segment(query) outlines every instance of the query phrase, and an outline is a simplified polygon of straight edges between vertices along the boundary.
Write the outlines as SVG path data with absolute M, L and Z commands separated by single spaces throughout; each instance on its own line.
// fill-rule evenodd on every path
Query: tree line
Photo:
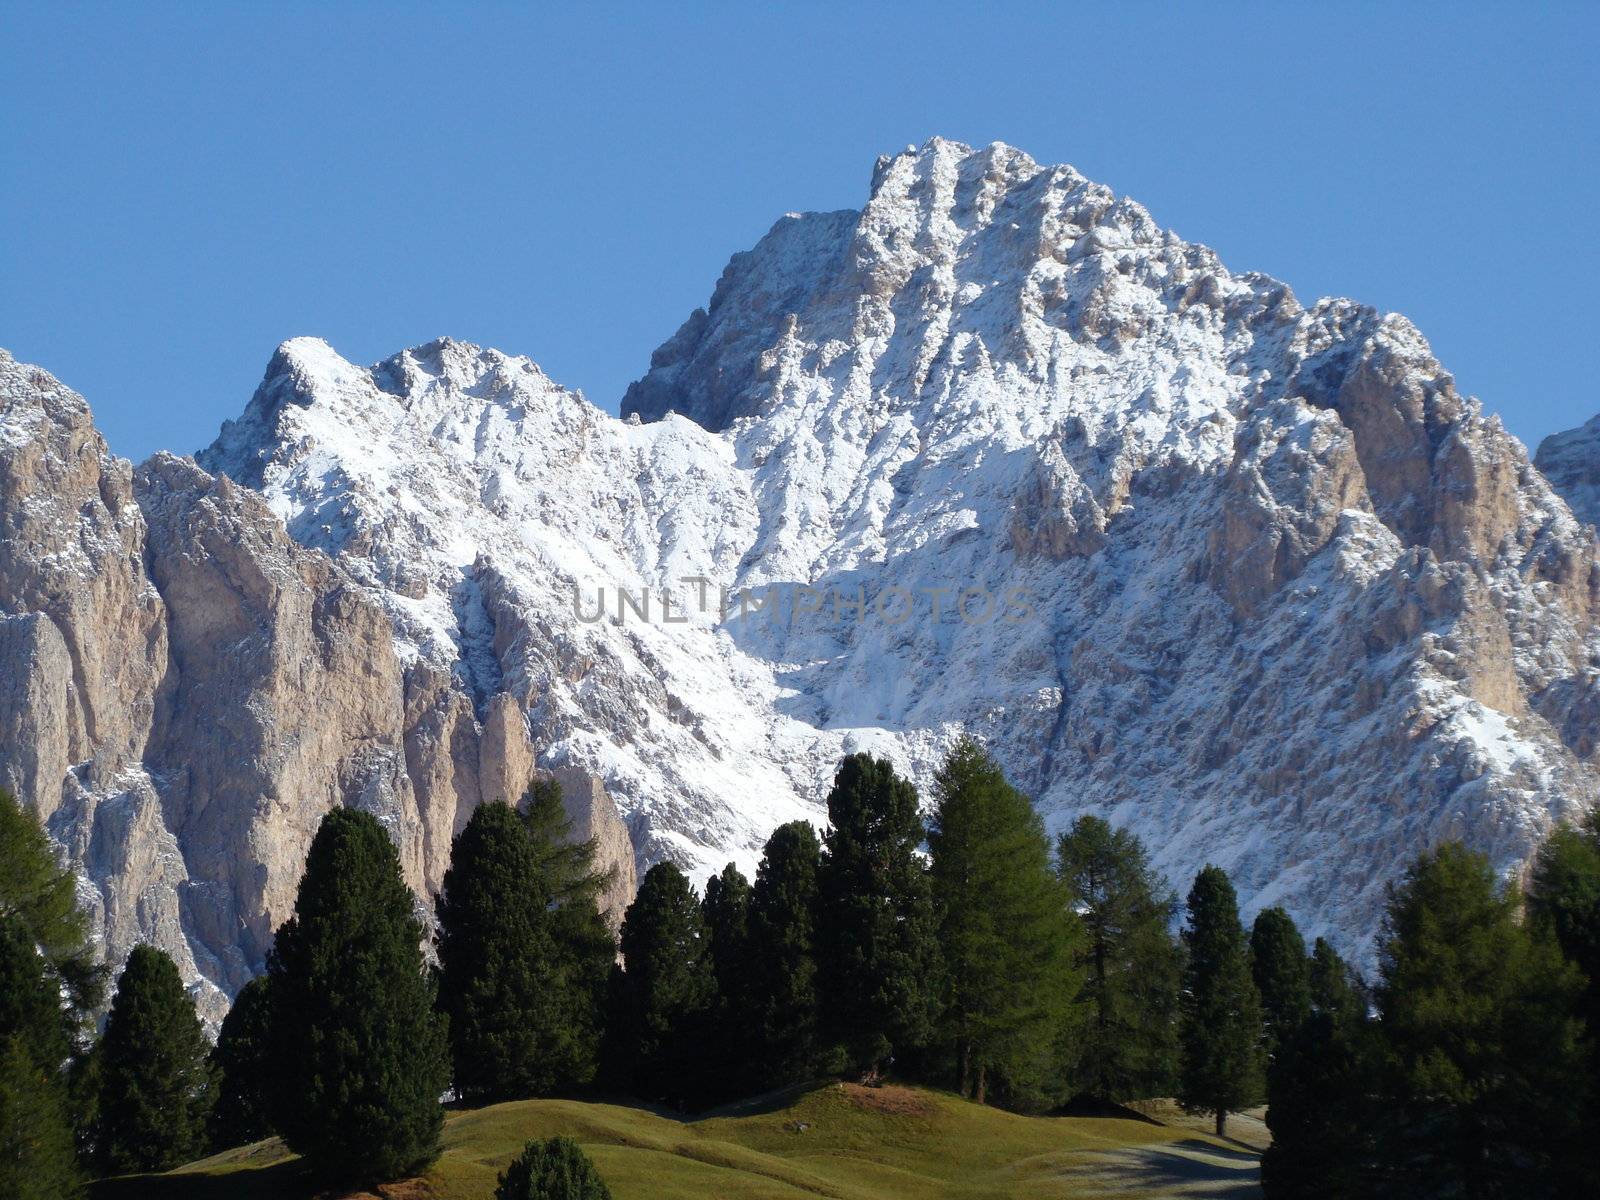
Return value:
M 730 864 L 698 894 L 674 864 L 652 866 L 615 936 L 598 911 L 593 845 L 571 843 L 558 787 L 536 783 L 520 807 L 482 805 L 459 834 L 436 906 L 433 962 L 423 954 L 425 929 L 387 833 L 368 813 L 332 811 L 313 840 L 292 916 L 279 930 L 264 973 L 241 991 L 210 1048 L 173 962 L 151 946 L 130 955 L 97 1042 L 87 1018 L 104 997 L 71 888 L 31 815 L 5 796 L 0 811 L 0 1193 L 32 1198 L 72 1196 L 84 1169 L 101 1174 L 156 1170 L 276 1132 L 327 1183 L 371 1183 L 414 1173 L 438 1154 L 443 1096 L 474 1104 L 541 1096 L 625 1095 L 695 1110 L 832 1076 L 872 1083 L 887 1075 L 951 1088 L 974 1100 L 1034 1113 L 1171 1095 L 1225 1134 L 1227 1115 L 1266 1100 L 1274 1142 L 1262 1165 L 1268 1196 L 1580 1195 L 1595 1179 L 1595 1023 L 1600 1009 L 1600 823 L 1555 834 L 1536 863 L 1526 898 L 1498 886 L 1486 860 L 1452 844 L 1424 854 L 1390 895 L 1375 982 L 1369 986 L 1320 938 L 1310 948 L 1282 908 L 1265 908 L 1246 930 L 1228 874 L 1213 865 L 1199 871 L 1181 909 L 1134 835 L 1086 815 L 1052 842 L 1030 804 L 977 744 L 960 742 L 937 772 L 926 822 L 918 792 L 885 761 L 859 753 L 842 761 L 827 798 L 827 829 L 795 821 L 770 835 L 752 882 Z M 574 1145 L 529 1146 L 502 1185 L 585 1169 Z

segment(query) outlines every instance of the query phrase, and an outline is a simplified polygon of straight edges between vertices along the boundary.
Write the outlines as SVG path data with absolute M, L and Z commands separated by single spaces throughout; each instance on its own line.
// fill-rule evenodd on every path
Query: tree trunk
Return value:
M 980 1065 L 978 1069 L 975 1095 L 974 1100 L 980 1105 L 985 1104 L 986 1086 L 986 1065 Z
M 971 1093 L 971 1042 L 963 1042 L 961 1047 L 960 1078 L 959 1094 L 964 1098 L 968 1097 Z
M 1226 1128 L 1227 1110 L 1219 1108 L 1215 1114 L 1215 1130 L 1216 1136 L 1220 1138 L 1226 1136 Z

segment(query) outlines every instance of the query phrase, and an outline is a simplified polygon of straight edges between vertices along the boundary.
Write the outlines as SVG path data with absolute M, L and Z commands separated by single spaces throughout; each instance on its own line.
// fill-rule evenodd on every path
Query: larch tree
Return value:
M 1182 954 L 1170 928 L 1178 902 L 1152 867 L 1137 835 L 1086 814 L 1057 839 L 1057 868 L 1066 890 L 1066 902 L 1079 917 L 1086 933 L 1077 950 L 1084 978 L 1081 995 L 1082 1019 L 1073 1023 L 1068 1077 L 1073 1090 L 1105 1103 L 1170 1094 L 1175 1085 L 1178 1059 L 1178 1006 L 1182 977 Z
M 1077 993 L 1081 977 L 1073 958 L 1082 930 L 1065 901 L 1065 891 L 1051 867 L 1049 841 L 1030 801 L 1009 784 L 998 766 L 978 744 L 965 738 L 952 749 L 934 779 L 935 806 L 928 839 L 931 852 L 931 877 L 948 998 L 941 1023 L 942 1035 L 957 1057 L 960 1093 L 984 1104 L 990 1080 L 999 1076 L 1013 1092 L 1042 1098 L 1059 1072 L 1055 1056 L 1061 1027 Z

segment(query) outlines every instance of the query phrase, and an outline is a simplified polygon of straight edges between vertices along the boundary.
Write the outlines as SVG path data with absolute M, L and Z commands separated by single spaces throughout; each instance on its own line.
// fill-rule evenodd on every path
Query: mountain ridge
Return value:
M 1503 426 L 1463 396 L 1406 319 L 1337 299 L 1306 306 L 1268 276 L 1229 273 L 1212 252 L 1161 229 L 1142 208 L 1066 167 L 1042 167 L 1017 150 L 938 141 L 879 162 L 863 210 L 789 216 L 728 264 L 710 301 L 660 347 L 614 419 L 525 359 L 443 338 L 361 369 L 315 338 L 283 343 L 248 406 L 198 458 L 206 478 L 248 487 L 301 551 L 322 554 L 360 611 L 382 614 L 394 655 L 386 737 L 421 891 L 437 882 L 451 830 L 486 795 L 512 794 L 534 769 L 572 772 L 600 811 L 613 800 L 628 828 L 608 843 L 634 869 L 666 856 L 703 875 L 731 858 L 749 867 L 770 828 L 796 816 L 822 822 L 819 802 L 838 757 L 856 749 L 885 754 L 922 785 L 962 731 L 983 737 L 1054 828 L 1089 810 L 1135 829 L 1177 886 L 1205 860 L 1232 871 L 1247 912 L 1275 902 L 1358 957 L 1370 955 L 1385 887 L 1417 849 L 1459 836 L 1515 873 L 1551 826 L 1594 803 L 1600 666 L 1594 539 Z M 226 936 L 179 916 L 180 936 L 226 950 Z M 33 441 L 13 420 L 0 419 L 8 460 Z M 49 611 L 39 597 L 9 590 L 4 612 Z M 39 699 L 3 704 L 37 726 Z M 739 596 L 778 600 L 753 612 Z

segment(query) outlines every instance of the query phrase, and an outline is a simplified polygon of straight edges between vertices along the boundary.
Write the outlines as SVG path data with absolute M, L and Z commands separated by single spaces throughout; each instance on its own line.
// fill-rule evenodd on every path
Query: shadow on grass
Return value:
M 263 1168 L 217 1174 L 173 1174 L 150 1176 L 129 1176 L 97 1181 L 90 1187 L 89 1200 L 303 1200 L 330 1194 L 325 1187 L 319 1187 L 298 1159 L 288 1159 Z

